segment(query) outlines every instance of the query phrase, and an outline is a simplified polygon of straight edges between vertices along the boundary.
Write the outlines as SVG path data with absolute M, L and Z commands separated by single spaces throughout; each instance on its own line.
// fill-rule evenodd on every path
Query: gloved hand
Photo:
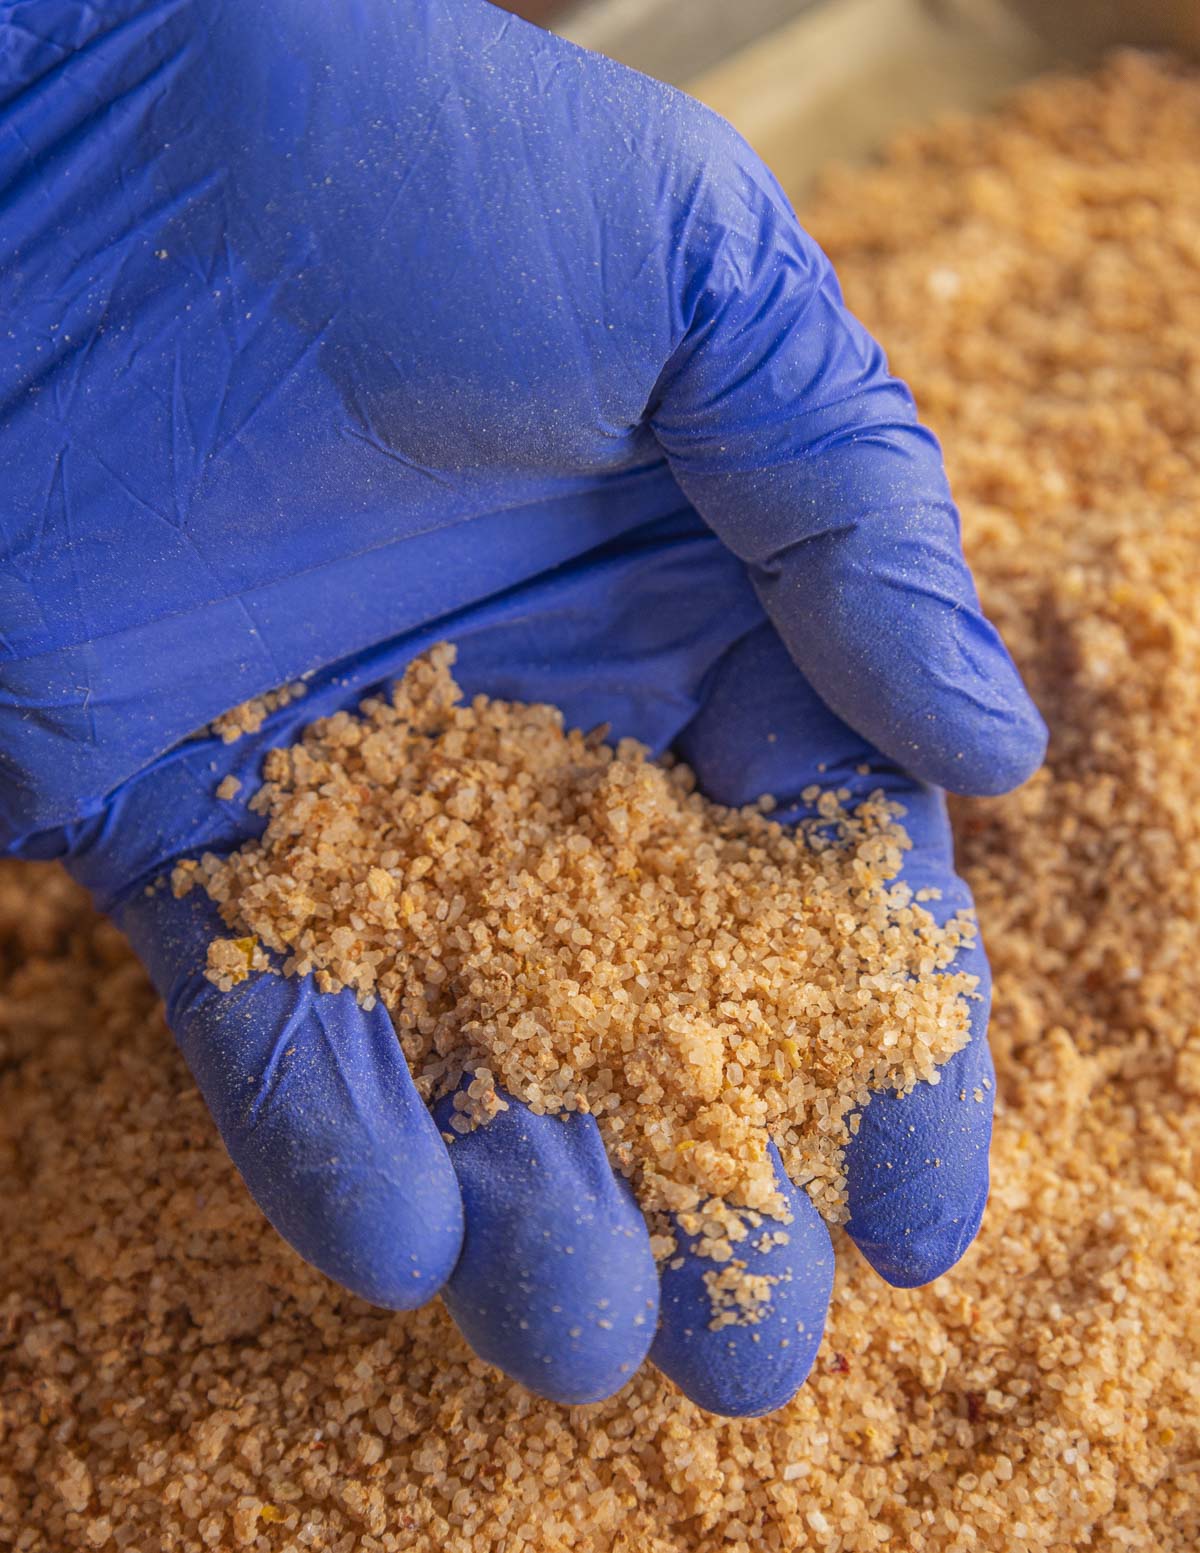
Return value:
M 213 798 L 226 771 L 254 790 L 262 749 L 388 678 L 435 639 L 456 640 L 466 690 L 559 703 L 570 721 L 681 749 L 710 795 L 733 803 L 771 790 L 787 806 L 810 782 L 889 790 L 909 806 L 910 882 L 940 887 L 947 915 L 964 904 L 939 787 L 989 794 L 1019 783 L 1040 761 L 1045 733 L 967 575 L 938 450 L 769 174 L 730 128 L 688 98 L 470 0 L 102 0 L 14 0 L 0 8 L 0 460 L 5 490 L 0 587 L 0 835 L 9 851 L 63 857 L 128 933 L 164 996 L 171 1025 L 250 1191 L 299 1253 L 370 1301 L 407 1309 L 440 1289 L 475 1350 L 547 1396 L 576 1402 L 609 1394 L 650 1354 L 691 1396 L 713 1410 L 752 1414 L 781 1404 L 805 1377 L 818 1343 L 833 1270 L 829 1236 L 804 1193 L 789 1186 L 792 1237 L 753 1266 L 785 1275 L 766 1323 L 711 1333 L 696 1260 L 656 1277 L 641 1216 L 609 1170 L 591 1118 L 538 1119 L 519 1106 L 447 1150 L 414 1090 L 386 1015 L 272 976 L 220 995 L 199 974 L 217 921 L 209 903 L 146 888 L 179 857 L 235 845 L 257 826 L 242 804 Z M 914 1095 L 874 1098 L 848 1155 L 851 1236 L 891 1283 L 921 1284 L 951 1266 L 974 1234 L 986 1196 L 991 1095 L 985 1000 L 975 1006 L 972 1043 Z M 236 745 L 190 735 L 231 705 L 304 674 L 311 692 Z M 987 980 L 980 950 L 964 966 Z

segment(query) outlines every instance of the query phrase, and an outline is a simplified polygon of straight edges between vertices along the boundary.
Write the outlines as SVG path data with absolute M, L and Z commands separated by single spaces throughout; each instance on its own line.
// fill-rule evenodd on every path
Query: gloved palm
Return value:
M 612 1391 L 647 1353 L 705 1406 L 744 1413 L 779 1405 L 805 1376 L 819 1338 L 833 1262 L 827 1232 L 801 1191 L 789 1240 L 755 1266 L 784 1272 L 767 1325 L 711 1333 L 696 1261 L 656 1276 L 644 1226 L 587 1118 L 541 1120 L 517 1107 L 448 1150 L 413 1089 L 386 1015 L 272 976 L 220 995 L 200 977 L 213 908 L 145 887 L 178 857 L 237 844 L 254 826 L 243 805 L 213 798 L 227 770 L 252 790 L 263 747 L 390 676 L 432 640 L 455 639 L 466 690 L 557 702 L 572 721 L 680 748 L 711 795 L 736 802 L 770 790 L 787 805 L 811 782 L 891 790 L 909 806 L 910 882 L 941 888 L 945 913 L 964 905 L 938 785 L 994 792 L 1021 780 L 1041 757 L 1042 729 L 965 573 L 938 451 L 766 171 L 725 125 L 685 98 L 471 1 L 318 7 L 273 0 L 135 0 L 84 10 L 31 0 L 2 21 L 0 171 L 11 192 L 0 215 L 13 335 L 0 349 L 7 501 L 0 592 L 7 655 L 0 663 L 1 820 L 11 848 L 66 857 L 129 934 L 166 997 L 169 1019 L 240 1171 L 273 1223 L 307 1258 L 370 1300 L 406 1308 L 439 1289 L 477 1351 L 548 1395 L 577 1401 Z M 871 1102 L 848 1156 L 852 1236 L 886 1278 L 921 1283 L 953 1263 L 975 1231 L 986 1193 L 990 1095 L 983 1000 L 971 1044 L 945 1067 L 941 1084 Z M 304 673 L 311 693 L 235 745 L 186 737 L 230 705 Z

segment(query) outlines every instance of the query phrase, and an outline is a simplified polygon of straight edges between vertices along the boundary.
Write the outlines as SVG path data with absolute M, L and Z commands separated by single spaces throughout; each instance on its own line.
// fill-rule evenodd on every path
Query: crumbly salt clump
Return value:
M 251 973 L 270 971 L 272 967 L 269 958 L 258 943 L 251 937 L 236 938 L 217 938 L 208 946 L 206 975 L 220 990 L 228 992 L 248 979 Z
M 770 1302 L 772 1289 L 780 1280 L 779 1276 L 751 1272 L 744 1260 L 733 1258 L 725 1268 L 704 1272 L 703 1281 L 713 1313 L 708 1328 L 716 1332 L 730 1325 L 756 1325 L 766 1315 Z M 782 1347 L 788 1346 L 790 1339 L 780 1339 Z
M 947 969 L 975 928 L 968 913 L 940 925 L 897 878 L 907 843 L 898 807 L 878 792 L 849 813 L 846 791 L 813 791 L 815 817 L 794 830 L 769 820 L 770 799 L 733 811 L 699 796 L 687 767 L 651 764 L 642 746 L 565 729 L 555 708 L 478 698 L 464 706 L 451 673 L 453 650 L 443 646 L 413 663 L 390 695 L 313 723 L 295 746 L 269 751 L 251 809 L 267 818 L 265 834 L 228 857 L 207 856 L 175 872 L 177 894 L 201 884 L 239 937 L 212 946 L 209 978 L 227 987 L 238 946 L 250 941 L 278 954 L 284 975 L 312 974 L 322 992 L 351 988 L 366 1008 L 381 1000 L 392 1016 L 420 1091 L 429 1102 L 474 1074 L 449 1126 L 460 1133 L 496 1112 L 495 1083 L 540 1113 L 589 1112 L 670 1254 L 669 1212 L 714 1263 L 728 1264 L 764 1214 L 788 1217 L 765 1144 L 773 1136 L 790 1173 L 831 1221 L 844 1218 L 847 1119 L 883 1087 L 907 1093 L 966 1041 L 973 977 Z
M 303 680 L 297 680 L 251 699 L 234 707 L 214 720 L 209 726 L 209 730 L 227 744 L 235 742 L 244 735 L 257 732 L 271 713 L 289 705 L 307 695 L 307 686 Z

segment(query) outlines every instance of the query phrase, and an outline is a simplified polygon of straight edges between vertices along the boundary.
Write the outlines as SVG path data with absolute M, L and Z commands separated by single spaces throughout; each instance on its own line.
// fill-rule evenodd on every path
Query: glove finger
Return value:
M 646 1227 L 627 1185 L 613 1174 L 593 1117 L 537 1115 L 507 1095 L 508 1109 L 448 1146 L 464 1203 L 466 1226 L 461 1256 L 444 1293 L 445 1303 L 474 1352 L 535 1392 L 561 1404 L 599 1401 L 621 1388 L 641 1366 L 653 1338 L 658 1310 L 658 1280 Z M 439 1125 L 448 1133 L 454 1112 L 452 1095 L 434 1107 Z
M 462 1206 L 453 1169 L 430 1113 L 417 1094 L 389 1018 L 380 1006 L 366 1013 L 349 993 L 318 995 L 309 982 L 259 973 L 226 994 L 203 977 L 208 942 L 225 932 L 213 906 L 197 892 L 178 902 L 163 890 L 137 896 L 119 911 L 118 919 L 164 996 L 169 1024 L 212 1113 L 231 1158 L 266 1217 L 303 1258 L 359 1296 L 382 1306 L 404 1310 L 422 1304 L 438 1291 L 454 1267 L 462 1239 Z
M 881 348 L 846 309 L 829 262 L 800 226 L 770 174 L 738 137 L 712 130 L 707 175 L 692 196 L 692 218 L 675 256 L 682 337 L 659 384 L 651 422 L 680 486 L 721 539 L 747 563 L 761 598 L 797 664 L 836 714 L 907 771 L 958 792 L 995 793 L 1017 785 L 1039 765 L 1045 744 L 1044 726 L 999 635 L 982 610 L 961 550 L 958 521 L 936 440 L 919 422 L 909 390 L 890 374 Z
M 993 1060 L 987 1038 L 992 982 L 985 952 L 979 939 L 960 950 L 953 968 L 975 976 L 979 984 L 969 1004 L 969 1043 L 938 1068 L 933 1081 L 918 1084 L 907 1096 L 878 1092 L 863 1110 L 858 1132 L 846 1150 L 848 1233 L 877 1272 L 893 1285 L 912 1288 L 932 1281 L 958 1262 L 979 1230 L 989 1190 L 989 1159 L 995 1092 Z M 941 795 L 927 792 L 918 812 L 915 803 L 906 821 L 912 835 L 922 837 L 905 865 L 904 878 L 915 890 L 931 887 L 941 890 L 941 898 L 926 905 L 939 922 L 972 904 L 968 886 L 951 871 L 951 830 Z
M 720 801 L 741 805 L 768 791 L 779 800 L 778 816 L 785 820 L 810 812 L 795 796 L 811 783 L 848 788 L 859 796 L 881 787 L 905 807 L 904 825 L 912 842 L 901 876 L 915 890 L 933 887 L 942 897 L 927 904 L 939 921 L 971 905 L 969 890 L 953 868 L 953 839 L 942 793 L 907 777 L 837 718 L 798 672 L 771 626 L 762 626 L 734 645 L 713 674 L 703 709 L 678 742 L 679 751 L 693 766 L 702 789 Z M 970 1042 L 938 1069 L 936 1083 L 921 1083 L 905 1098 L 882 1092 L 872 1097 L 846 1153 L 849 1232 L 865 1256 L 888 1281 L 904 1287 L 930 1281 L 956 1262 L 977 1231 L 988 1192 L 988 1161 L 994 1093 L 993 1070 L 986 1034 L 990 1002 L 990 979 L 985 952 L 979 941 L 961 950 L 954 967 L 980 979 L 969 1008 Z
M 676 1228 L 679 1252 L 663 1269 L 659 1328 L 651 1352 L 652 1360 L 693 1402 L 710 1412 L 731 1417 L 764 1415 L 786 1404 L 807 1378 L 820 1345 L 833 1284 L 834 1255 L 829 1232 L 810 1199 L 787 1179 L 777 1149 L 770 1145 L 778 1186 L 788 1203 L 792 1221 L 786 1224 L 767 1219 L 734 1248 L 735 1263 L 719 1264 L 696 1254 L 697 1239 Z M 765 1302 L 755 1304 L 753 1279 L 770 1279 Z M 749 1310 L 756 1319 L 728 1319 Z M 740 1306 L 739 1295 L 752 1303 Z

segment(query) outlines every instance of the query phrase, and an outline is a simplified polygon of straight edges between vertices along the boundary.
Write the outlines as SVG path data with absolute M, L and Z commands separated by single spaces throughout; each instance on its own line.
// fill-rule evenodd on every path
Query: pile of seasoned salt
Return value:
M 639 744 L 566 729 L 557 709 L 478 697 L 464 705 L 452 676 L 453 649 L 440 647 L 413 663 L 390 695 L 313 723 L 294 746 L 269 751 L 251 808 L 267 818 L 265 833 L 228 857 L 210 854 L 176 868 L 177 894 L 202 884 L 235 936 L 210 946 L 209 977 L 226 990 L 275 957 L 284 975 L 314 974 L 320 991 L 351 988 L 365 1007 L 387 1006 L 424 1099 L 457 1089 L 450 1141 L 506 1105 L 498 1087 L 540 1112 L 593 1113 L 613 1163 L 630 1181 L 654 1229 L 658 1256 L 675 1251 L 666 1212 L 719 1264 L 769 1216 L 787 1217 L 766 1146 L 773 1137 L 791 1177 L 832 1221 L 845 1217 L 843 1150 L 873 1090 L 907 1092 L 966 1042 L 973 977 L 946 969 L 975 926 L 966 914 L 941 925 L 898 877 L 907 843 L 898 807 L 879 794 L 848 810 L 849 791 L 806 792 L 812 816 L 793 828 L 769 819 L 770 798 L 746 809 L 725 809 L 697 793 L 687 766 L 652 763 Z

